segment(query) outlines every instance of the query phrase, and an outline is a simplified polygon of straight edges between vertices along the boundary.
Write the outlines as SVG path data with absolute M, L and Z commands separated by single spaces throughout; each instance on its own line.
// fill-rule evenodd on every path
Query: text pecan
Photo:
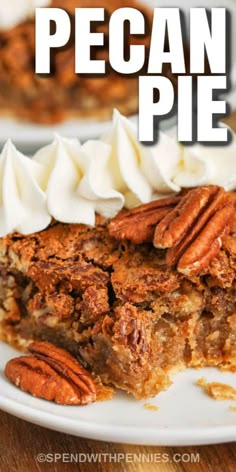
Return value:
M 96 388 L 93 380 L 89 373 L 85 370 L 73 356 L 63 349 L 57 347 L 47 342 L 33 342 L 28 349 L 33 355 L 18 357 L 9 361 L 6 365 L 5 370 L 5 374 L 9 380 L 24 391 L 29 393 L 36 397 L 55 402 L 59 404 L 68 405 L 86 405 L 96 400 Z

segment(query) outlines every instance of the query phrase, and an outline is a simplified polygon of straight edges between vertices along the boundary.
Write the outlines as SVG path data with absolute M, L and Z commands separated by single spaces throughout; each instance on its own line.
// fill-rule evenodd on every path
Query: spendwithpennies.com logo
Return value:
M 176 453 L 172 455 L 165 453 L 136 454 L 128 453 L 117 453 L 77 453 L 73 454 L 67 453 L 39 453 L 36 458 L 37 462 L 42 463 L 57 463 L 55 462 L 67 463 L 119 463 L 123 462 L 128 463 L 172 463 L 170 462 L 179 463 L 181 462 L 186 463 L 200 463 L 200 453 Z

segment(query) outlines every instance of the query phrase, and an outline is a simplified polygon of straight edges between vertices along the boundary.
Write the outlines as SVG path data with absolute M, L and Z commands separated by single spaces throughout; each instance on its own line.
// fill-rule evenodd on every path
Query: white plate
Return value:
M 7 139 L 11 139 L 18 148 L 25 149 L 35 149 L 51 141 L 55 133 L 71 138 L 77 137 L 82 141 L 93 138 L 97 138 L 108 129 L 111 121 L 102 122 L 91 120 L 69 120 L 62 124 L 51 126 L 23 123 L 22 123 L 10 118 L 0 118 L 0 147 Z
M 30 124 L 23 124 L 9 118 L 0 118 L 0 149 L 8 138 L 12 140 L 19 150 L 28 152 L 32 152 L 44 145 L 52 141 L 54 134 L 58 133 L 62 136 L 70 138 L 77 137 L 82 142 L 89 139 L 93 139 L 101 137 L 102 134 L 108 130 L 111 125 L 111 121 L 102 122 L 98 122 L 91 120 L 71 120 L 59 125 L 51 126 L 46 126 Z M 163 129 L 170 129 L 176 122 L 176 117 L 172 115 L 172 117 L 162 121 L 160 128 Z M 132 122 L 137 123 L 138 119 L 137 115 L 130 117 Z
M 149 445 L 164 445 L 169 446 L 211 444 L 236 440 L 236 413 L 229 409 L 229 405 L 236 405 L 234 401 L 216 401 L 208 397 L 196 384 L 196 380 L 203 376 L 209 381 L 221 381 L 236 387 L 236 375 L 209 368 L 199 370 L 191 369 L 175 375 L 173 385 L 166 391 L 159 394 L 156 398 L 145 401 L 138 401 L 125 394 L 117 393 L 113 400 L 95 403 L 84 407 L 59 406 L 52 403 L 36 399 L 29 395 L 20 391 L 4 377 L 4 367 L 7 361 L 19 353 L 0 341 L 0 409 L 33 423 L 52 429 L 82 437 L 113 442 Z M 159 407 L 158 411 L 147 410 L 143 405 L 148 402 Z
M 69 137 L 77 137 L 82 141 L 92 138 L 96 138 L 106 131 L 110 123 L 109 121 L 103 122 L 99 122 L 95 120 L 78 120 L 68 121 L 63 124 L 52 126 L 48 126 L 23 124 L 12 119 L 1 118 L 0 121 L 0 149 L 9 137 L 20 150 L 33 151 L 37 148 L 51 141 L 54 133 L 57 132 L 62 135 Z M 186 20 L 188 17 L 188 11 L 190 7 L 197 6 L 204 6 L 210 8 L 216 6 L 225 6 L 232 14 L 232 72 L 231 74 L 232 86 L 236 86 L 236 4 L 234 0 L 210 0 L 203 2 L 200 0 L 141 0 L 152 6 L 162 6 L 171 7 L 176 6 L 182 9 L 186 14 Z M 162 121 L 161 129 L 172 127 L 176 120 L 175 117 L 171 119 Z M 231 104 L 231 99 L 228 100 Z

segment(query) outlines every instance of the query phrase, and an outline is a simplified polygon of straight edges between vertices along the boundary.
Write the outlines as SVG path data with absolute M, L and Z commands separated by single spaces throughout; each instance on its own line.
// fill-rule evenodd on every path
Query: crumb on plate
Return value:
M 236 412 L 236 407 L 234 406 L 229 406 L 229 409 L 234 412 Z
M 145 409 L 152 411 L 157 411 L 159 410 L 158 406 L 148 403 L 145 403 L 144 405 Z
M 215 382 L 207 383 L 206 379 L 205 378 L 201 378 L 197 381 L 197 385 L 201 386 L 209 396 L 217 400 L 236 400 L 236 389 L 235 389 L 231 386 L 223 383 Z

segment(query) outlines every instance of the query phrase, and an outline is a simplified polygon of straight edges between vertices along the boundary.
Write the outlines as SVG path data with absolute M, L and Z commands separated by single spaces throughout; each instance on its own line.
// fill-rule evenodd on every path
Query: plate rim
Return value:
M 84 420 L 65 417 L 26 405 L 18 401 L 7 398 L 0 394 L 0 409 L 21 419 L 29 422 L 49 429 L 78 437 L 109 442 L 148 446 L 197 446 L 231 442 L 236 440 L 236 425 L 221 425 L 205 427 L 194 427 L 174 428 L 164 427 L 156 428 L 152 427 L 144 431 L 147 439 L 143 439 L 143 431 L 135 426 L 110 425 L 98 423 L 88 423 Z M 43 403 L 45 400 L 38 399 Z

